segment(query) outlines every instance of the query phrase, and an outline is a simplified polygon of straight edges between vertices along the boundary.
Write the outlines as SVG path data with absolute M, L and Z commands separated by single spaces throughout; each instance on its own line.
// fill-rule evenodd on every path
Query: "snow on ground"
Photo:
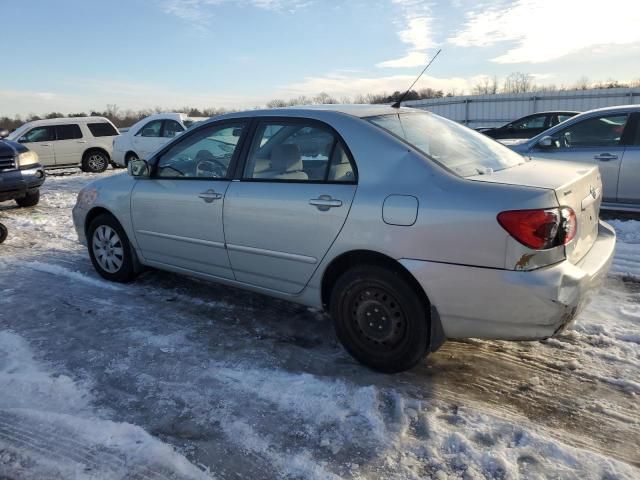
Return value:
M 19 210 L 7 202 L 0 205 L 0 218 L 11 229 L 8 241 L 0 247 L 0 478 L 181 478 L 267 478 L 606 479 L 640 478 L 640 328 L 640 221 L 612 220 L 620 238 L 611 276 L 569 332 L 553 340 L 519 343 L 480 341 L 449 342 L 412 371 L 398 375 L 379 375 L 358 365 L 340 347 L 325 316 L 302 307 L 250 293 L 155 271 L 147 272 L 131 285 L 113 285 L 101 279 L 93 270 L 83 247 L 77 244 L 70 216 L 77 191 L 94 176 L 69 171 L 48 176 L 39 207 Z

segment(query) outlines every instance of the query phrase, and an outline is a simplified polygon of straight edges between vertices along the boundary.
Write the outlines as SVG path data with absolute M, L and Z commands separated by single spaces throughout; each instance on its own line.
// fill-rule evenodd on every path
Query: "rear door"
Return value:
M 55 166 L 55 155 L 54 142 L 56 137 L 55 128 L 52 126 L 42 126 L 32 128 L 18 139 L 18 141 L 37 153 L 40 163 L 46 167 Z
M 532 156 L 549 159 L 588 163 L 598 166 L 602 175 L 603 189 L 603 201 L 617 202 L 618 179 L 625 147 L 622 140 L 625 127 L 630 115 L 626 113 L 610 113 L 587 118 L 558 131 L 553 135 L 554 145 L 549 148 L 536 147 L 530 152 Z
M 55 162 L 57 166 L 80 163 L 82 154 L 84 152 L 86 144 L 86 139 L 83 139 L 83 135 L 80 126 L 74 123 L 55 125 L 56 136 L 55 145 Z
M 320 122 L 308 120 L 277 118 L 257 121 L 240 180 L 231 182 L 225 199 L 224 212 L 225 237 L 230 260 L 236 279 L 249 284 L 291 294 L 302 291 L 340 231 L 347 217 L 357 186 L 356 169 L 345 145 L 337 133 L 328 126 Z
M 241 140 L 245 130 L 246 122 L 234 121 L 203 126 L 173 144 L 155 158 L 156 164 L 150 179 L 140 179 L 136 182 L 131 199 L 131 211 L 136 239 L 144 259 L 151 265 L 186 272 L 200 273 L 221 278 L 233 279 L 233 275 L 225 246 L 223 222 L 223 205 Z
M 640 113 L 633 113 L 628 123 L 627 130 L 625 134 L 624 142 L 626 145 L 622 161 L 618 183 L 618 202 L 623 203 L 631 203 L 640 205 Z

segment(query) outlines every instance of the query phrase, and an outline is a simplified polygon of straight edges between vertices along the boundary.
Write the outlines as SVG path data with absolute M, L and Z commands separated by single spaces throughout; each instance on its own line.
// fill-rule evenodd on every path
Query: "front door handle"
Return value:
M 88 142 L 83 140 L 78 140 L 77 143 L 81 144 L 85 144 Z
M 212 203 L 214 200 L 221 199 L 223 195 L 214 191 L 213 189 L 210 189 L 206 191 L 199 194 L 199 198 L 203 199 L 206 203 Z
M 42 143 L 44 144 L 40 144 L 38 145 L 43 146 L 49 147 L 52 145 L 49 143 Z
M 618 155 L 609 153 L 602 153 L 602 154 L 594 156 L 594 159 L 601 161 L 607 161 L 616 160 L 618 159 Z
M 342 201 L 338 199 L 334 199 L 329 195 L 321 195 L 317 198 L 309 199 L 309 204 L 317 207 L 321 211 L 326 211 L 331 208 L 342 207 Z

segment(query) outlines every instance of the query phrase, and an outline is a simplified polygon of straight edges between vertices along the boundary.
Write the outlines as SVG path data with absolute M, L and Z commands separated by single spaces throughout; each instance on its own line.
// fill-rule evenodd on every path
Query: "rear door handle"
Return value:
M 210 189 L 206 191 L 199 194 L 199 198 L 203 199 L 206 203 L 212 203 L 214 200 L 221 199 L 223 195 L 214 191 L 214 190 Z
M 44 144 L 40 144 L 38 145 L 43 146 L 49 147 L 52 145 L 49 143 L 42 143 Z
M 329 210 L 331 208 L 342 207 L 342 201 L 338 199 L 334 199 L 329 195 L 321 195 L 317 198 L 309 199 L 309 204 L 317 207 L 318 210 L 325 211 Z
M 83 140 L 78 140 L 77 143 L 81 144 L 85 144 L 88 142 Z
M 602 153 L 602 154 L 594 156 L 594 159 L 601 161 L 609 161 L 618 159 L 618 155 L 614 154 L 606 153 Z

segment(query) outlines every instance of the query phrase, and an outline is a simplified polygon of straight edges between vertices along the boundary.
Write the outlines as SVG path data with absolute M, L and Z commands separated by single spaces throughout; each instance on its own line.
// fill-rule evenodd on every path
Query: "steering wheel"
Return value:
M 196 166 L 196 177 L 224 177 L 226 174 L 227 166 L 215 158 L 204 160 L 199 161 Z

